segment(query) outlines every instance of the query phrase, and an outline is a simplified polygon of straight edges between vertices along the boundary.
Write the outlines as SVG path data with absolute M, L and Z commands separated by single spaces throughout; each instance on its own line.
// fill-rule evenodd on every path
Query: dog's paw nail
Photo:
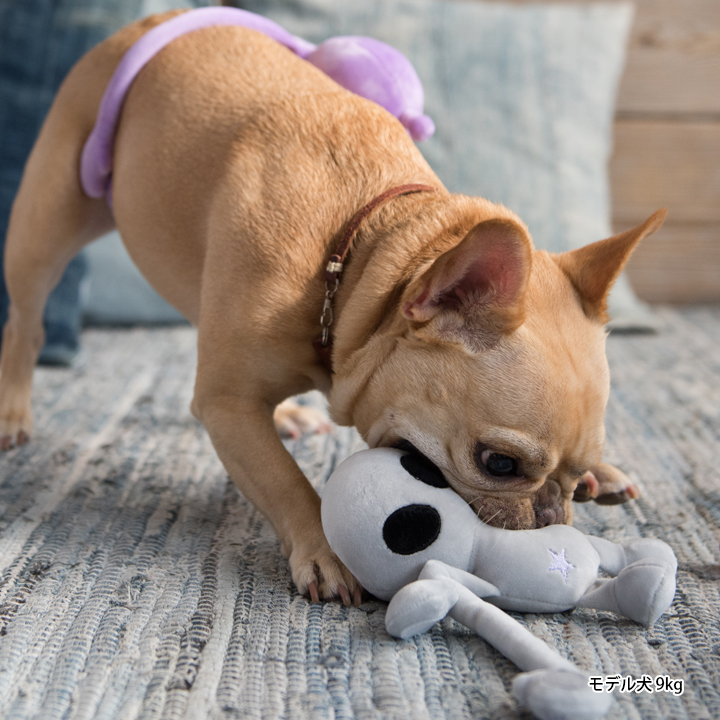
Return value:
M 28 443 L 30 439 L 29 435 L 23 430 L 18 432 L 17 441 L 17 445 L 20 446 L 24 445 Z
M 362 588 L 360 585 L 356 585 L 353 592 L 353 604 L 355 607 L 359 607 L 362 601 Z
M 349 592 L 347 588 L 343 585 L 338 585 L 338 592 L 341 598 L 344 605 L 349 607 L 351 604 L 351 600 Z
M 573 501 L 583 503 L 581 502 L 586 502 L 597 497 L 600 489 L 599 482 L 592 472 L 588 471 L 583 474 L 579 480 L 573 496 Z
M 308 583 L 308 591 L 310 595 L 311 602 L 315 604 L 320 602 L 317 583 L 316 581 L 311 581 L 313 582 Z
M 9 435 L 4 435 L 0 440 L 0 451 L 7 451 L 11 449 L 13 445 L 12 437 Z

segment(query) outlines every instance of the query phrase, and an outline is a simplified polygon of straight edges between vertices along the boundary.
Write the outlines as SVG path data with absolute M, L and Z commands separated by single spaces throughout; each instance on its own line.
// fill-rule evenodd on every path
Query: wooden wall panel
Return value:
M 670 222 L 720 222 L 720 123 L 704 122 L 678 122 L 643 120 L 618 120 L 615 125 L 615 144 L 610 169 L 614 219 L 618 222 L 639 222 L 660 207 L 668 206 Z
M 701 302 L 717 302 L 720 298 L 718 294 L 718 279 L 720 275 L 720 225 L 688 224 L 675 224 L 668 222 L 659 232 L 643 241 L 632 256 L 628 265 L 629 277 L 638 295 L 650 302 L 685 304 Z M 627 227 L 618 225 L 618 232 Z
M 638 0 L 625 73 L 619 91 L 614 152 L 610 167 L 615 227 L 623 229 L 642 220 L 659 206 L 668 206 L 669 214 L 667 224 L 639 247 L 628 265 L 629 278 L 639 296 L 648 301 L 673 303 L 720 302 L 720 0 Z
M 720 115 L 720 2 L 716 0 L 636 0 L 636 15 L 631 34 L 626 71 L 621 83 L 618 101 L 618 113 L 674 115 Z
M 720 302 L 720 0 L 635 0 L 636 13 L 629 43 L 626 69 L 620 85 L 615 128 L 615 147 L 610 166 L 614 226 L 620 231 L 640 222 L 661 206 L 669 207 L 668 223 L 654 236 L 645 241 L 632 258 L 628 267 L 629 277 L 640 297 L 651 302 Z M 593 0 L 566 0 L 574 3 Z M 514 0 L 526 4 L 534 0 Z

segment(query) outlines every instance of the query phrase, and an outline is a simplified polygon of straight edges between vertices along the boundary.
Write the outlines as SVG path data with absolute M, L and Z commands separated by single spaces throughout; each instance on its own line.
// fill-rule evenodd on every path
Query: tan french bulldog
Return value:
M 63 84 L 28 161 L 12 213 L 6 244 L 6 272 L 11 304 L 0 360 L 0 441 L 4 450 L 29 440 L 32 372 L 43 341 L 42 316 L 46 300 L 70 259 L 89 242 L 117 225 L 133 260 L 157 291 L 198 327 L 199 358 L 192 412 L 204 424 L 234 484 L 266 515 L 276 529 L 300 593 L 359 602 L 359 585 L 329 549 L 321 528 L 319 498 L 279 439 L 272 415 L 282 427 L 317 427 L 319 421 L 285 399 L 315 387 L 327 394 L 335 422 L 356 426 L 370 446 L 411 444 L 441 468 L 453 486 L 489 524 L 511 528 L 530 528 L 572 520 L 572 495 L 622 502 L 637 492 L 621 472 L 601 462 L 609 378 L 605 350 L 605 296 L 636 244 L 663 223 L 664 211 L 627 233 L 558 256 L 535 250 L 525 225 L 509 210 L 482 199 L 449 194 L 431 170 L 400 123 L 385 110 L 340 88 L 316 69 L 264 35 L 237 27 L 212 27 L 176 39 L 143 69 L 127 96 L 115 145 L 112 214 L 105 199 L 88 199 L 79 185 L 79 160 L 108 80 L 125 51 L 148 29 L 176 14 L 167 12 L 124 28 L 80 59 Z M 324 298 L 324 268 L 351 217 L 386 189 L 408 183 L 430 184 L 437 190 L 395 197 L 376 209 L 362 223 L 335 299 L 333 375 L 322 366 L 313 347 Z

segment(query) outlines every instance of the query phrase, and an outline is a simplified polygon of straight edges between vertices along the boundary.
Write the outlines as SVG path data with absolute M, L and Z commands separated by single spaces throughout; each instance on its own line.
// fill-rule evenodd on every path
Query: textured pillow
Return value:
M 85 251 L 88 264 L 88 281 L 83 293 L 83 318 L 85 325 L 151 325 L 185 323 L 185 319 L 180 313 L 156 293 L 130 259 L 117 232 L 113 232 L 90 245 Z
M 632 7 L 623 3 L 513 5 L 500 3 L 411 0 L 238 0 L 235 5 L 270 17 L 295 34 L 317 43 L 332 35 L 370 35 L 397 47 L 412 60 L 425 87 L 426 111 L 436 123 L 436 135 L 419 147 L 437 174 L 451 191 L 482 196 L 510 207 L 528 224 L 537 247 L 556 252 L 571 249 L 611 235 L 607 164 L 611 148 L 611 134 L 617 84 L 623 68 Z M 654 319 L 636 298 L 624 276 L 618 282 L 609 300 L 615 328 L 652 328 Z

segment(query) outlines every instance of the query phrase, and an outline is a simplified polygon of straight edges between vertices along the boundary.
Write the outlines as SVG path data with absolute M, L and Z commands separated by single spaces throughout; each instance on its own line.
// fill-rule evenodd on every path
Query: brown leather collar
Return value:
M 333 298 L 338 288 L 341 274 L 344 268 L 344 264 L 351 249 L 354 238 L 363 220 L 377 207 L 385 201 L 397 196 L 420 192 L 435 192 L 436 188 L 422 184 L 407 184 L 391 188 L 375 198 L 356 213 L 346 228 L 341 241 L 336 251 L 330 258 L 325 270 L 325 298 L 320 323 L 322 330 L 322 334 L 312 342 L 321 363 L 328 370 L 333 373 L 331 360 L 332 340 L 329 330 L 333 320 Z

